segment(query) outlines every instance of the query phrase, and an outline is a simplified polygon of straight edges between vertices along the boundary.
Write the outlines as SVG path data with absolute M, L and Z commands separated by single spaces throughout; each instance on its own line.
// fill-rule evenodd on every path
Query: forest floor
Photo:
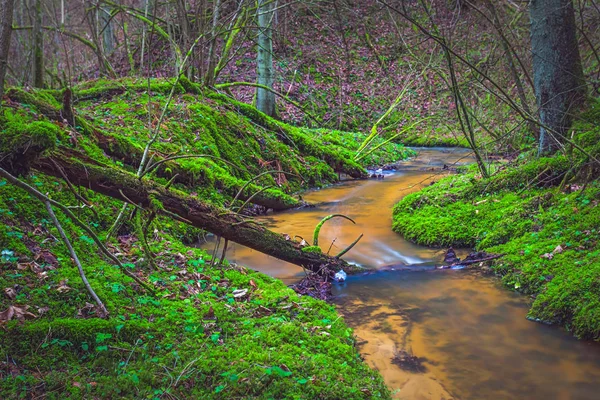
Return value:
M 5 399 L 44 396 L 51 398 L 187 398 L 282 397 L 327 398 L 388 398 L 390 394 L 380 375 L 361 361 L 352 332 L 330 304 L 296 293 L 277 280 L 234 264 L 212 265 L 216 260 L 206 251 L 190 246 L 204 231 L 160 215 L 142 230 L 149 213 L 137 210 L 105 244 L 122 260 L 122 268 L 103 258 L 92 238 L 71 219 L 57 211 L 58 217 L 72 243 L 91 285 L 110 313 L 106 319 L 86 291 L 69 254 L 41 201 L 5 180 L 0 180 L 0 289 L 0 391 Z M 161 126 L 162 133 L 151 150 L 155 161 L 176 155 L 203 154 L 211 157 L 176 159 L 156 168 L 147 178 L 210 202 L 216 206 L 234 208 L 248 201 L 260 209 L 297 207 L 302 204 L 292 193 L 306 188 L 332 184 L 343 174 L 358 177 L 366 176 L 365 164 L 384 164 L 413 154 L 399 144 L 387 143 L 357 164 L 352 153 L 367 135 L 297 128 L 268 118 L 251 107 L 220 94 L 202 91 L 187 82 L 179 85 L 163 120 L 159 117 L 173 82 L 159 80 L 150 82 L 150 98 L 146 81 L 94 81 L 74 88 L 75 124 L 55 119 L 61 108 L 62 93 L 50 91 L 26 92 L 11 88 L 2 120 L 3 167 L 26 172 L 31 160 L 23 155 L 34 149 L 50 156 L 57 149 L 73 149 L 113 170 L 133 174 L 151 134 L 147 126 Z M 73 190 L 67 182 L 32 170 L 23 181 L 67 206 L 104 240 L 123 203 L 81 187 Z M 255 176 L 271 169 L 279 172 L 266 174 L 251 185 L 243 186 Z M 233 199 L 240 192 L 247 200 Z M 140 239 L 145 230 L 147 245 Z

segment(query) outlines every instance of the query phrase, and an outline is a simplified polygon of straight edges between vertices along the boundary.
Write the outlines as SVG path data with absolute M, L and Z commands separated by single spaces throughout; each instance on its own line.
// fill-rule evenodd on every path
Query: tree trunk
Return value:
M 273 12 L 274 0 L 258 0 L 258 30 L 257 70 L 257 83 L 273 89 L 274 77 L 272 54 L 273 56 L 272 34 Z M 256 105 L 259 110 L 268 115 L 274 117 L 276 116 L 276 106 L 274 93 L 258 87 L 256 94 Z
M 44 85 L 44 60 L 43 49 L 44 47 L 43 42 L 42 19 L 42 0 L 36 0 L 34 10 L 33 39 L 33 86 L 41 89 Z
M 216 60 L 216 53 L 217 31 L 218 24 L 221 5 L 221 0 L 216 0 L 214 4 L 213 14 L 213 18 L 211 32 L 211 39 L 208 54 L 208 64 L 206 74 L 204 80 L 204 85 L 211 87 L 214 85 L 215 81 L 215 73 L 214 73 L 217 61 Z
M 100 7 L 99 11 L 100 15 L 101 25 L 102 38 L 104 54 L 107 56 L 111 54 L 114 50 L 115 46 L 115 38 L 113 24 L 111 18 L 111 12 L 110 8 L 104 7 Z
M 0 104 L 4 91 L 4 83 L 8 60 L 8 55 L 10 47 L 10 39 L 12 31 L 12 24 L 13 14 L 14 0 L 0 0 Z
M 533 65 L 534 85 L 540 120 L 542 126 L 540 130 L 538 155 L 551 154 L 561 147 L 572 123 L 572 115 L 584 101 L 585 91 L 581 62 L 576 35 L 576 29 L 573 4 L 571 0 L 531 0 L 530 5 L 531 35 L 531 42 L 533 57 Z
M 288 239 L 283 235 L 275 233 L 252 221 L 245 221 L 244 217 L 222 208 L 204 202 L 200 199 L 174 189 L 167 189 L 148 180 L 140 180 L 134 175 L 95 161 L 83 154 L 69 149 L 62 148 L 52 153 L 52 160 L 45 158 L 35 161 L 33 167 L 41 172 L 60 178 L 66 176 L 72 183 L 123 201 L 127 199 L 146 208 L 153 208 L 157 211 L 199 228 L 206 230 L 229 240 L 283 260 L 306 268 L 318 273 L 325 266 L 328 274 L 341 268 L 348 272 L 356 272 L 361 269 L 350 265 L 343 260 L 320 253 L 308 252 L 301 249 L 298 242 Z

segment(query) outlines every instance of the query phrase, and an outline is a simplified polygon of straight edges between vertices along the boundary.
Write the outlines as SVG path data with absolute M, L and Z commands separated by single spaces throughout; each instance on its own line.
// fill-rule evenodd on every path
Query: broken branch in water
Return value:
M 464 260 L 460 260 L 457 256 L 453 248 L 449 248 L 446 253 L 444 260 L 445 264 L 437 267 L 439 269 L 447 269 L 458 266 L 465 266 L 483 262 L 489 261 L 503 257 L 506 254 L 491 254 L 484 252 L 473 252 L 468 255 Z

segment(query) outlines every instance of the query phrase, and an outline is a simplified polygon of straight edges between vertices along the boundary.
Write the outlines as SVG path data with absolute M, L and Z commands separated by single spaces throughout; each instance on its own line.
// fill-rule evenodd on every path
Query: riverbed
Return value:
M 417 148 L 418 158 L 402 163 L 397 171 L 386 171 L 384 179 L 351 181 L 303 194 L 304 199 L 317 207 L 270 215 L 260 219 L 270 228 L 277 232 L 304 238 L 311 243 L 314 226 L 326 215 L 340 213 L 352 218 L 356 224 L 343 219 L 329 220 L 322 229 L 319 244 L 324 251 L 335 255 L 363 233 L 363 239 L 343 258 L 350 262 L 375 268 L 393 265 L 409 265 L 412 271 L 395 271 L 350 277 L 345 283 L 336 285 L 333 290 L 339 311 L 355 331 L 361 353 L 369 365 L 379 370 L 397 399 L 600 399 L 600 344 L 576 340 L 565 330 L 529 321 L 525 318 L 531 299 L 502 287 L 498 279 L 470 270 L 436 270 L 435 265 L 441 263 L 445 251 L 411 244 L 391 230 L 391 214 L 393 205 L 404 196 L 440 179 L 447 170 L 473 161 L 470 153 L 465 149 Z M 301 268 L 234 244 L 227 252 L 228 259 L 291 283 L 303 276 Z

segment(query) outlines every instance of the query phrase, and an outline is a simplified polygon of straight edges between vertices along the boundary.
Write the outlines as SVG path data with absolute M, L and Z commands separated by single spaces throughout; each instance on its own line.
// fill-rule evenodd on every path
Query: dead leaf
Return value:
M 211 305 L 207 313 L 203 318 L 204 319 L 215 319 L 215 316 L 214 311 L 212 306 Z
M 242 298 L 247 295 L 248 291 L 248 289 L 238 289 L 233 291 L 233 296 L 235 299 L 239 299 Z
M 554 255 L 553 253 L 546 253 L 542 255 L 539 257 L 544 258 L 550 260 L 552 260 Z
M 95 305 L 91 303 L 87 302 L 86 302 L 85 306 L 79 309 L 77 313 L 77 317 L 80 318 L 89 318 L 92 314 L 92 313 L 95 309 Z
M 67 292 L 73 289 L 67 285 L 67 280 L 61 280 L 59 285 L 56 290 L 60 293 Z
M 31 263 L 18 263 L 17 265 L 17 269 L 23 271 L 21 270 L 25 270 L 29 268 L 29 264 Z
M 39 314 L 40 317 L 44 314 L 49 311 L 49 307 L 45 306 L 43 307 L 38 307 L 37 310 Z
M 251 279 L 249 282 L 249 284 L 253 289 L 257 289 L 257 286 L 255 282 Z
M 14 288 L 5 288 L 4 291 L 7 297 L 11 299 L 11 300 L 15 300 L 17 294 Z
M 258 306 L 257 312 L 260 314 L 264 314 L 269 315 L 273 313 L 273 311 L 268 308 L 265 307 L 261 305 Z
M 59 263 L 57 259 L 50 251 L 46 250 L 42 250 L 35 258 L 36 261 L 42 260 L 43 262 L 52 266 L 53 267 L 57 267 Z
M 564 248 L 560 245 L 558 245 L 553 251 L 552 253 L 555 254 L 559 254 L 563 252 L 564 250 Z
M 6 322 L 11 320 L 16 319 L 20 321 L 24 321 L 26 319 L 33 319 L 38 317 L 30 312 L 26 311 L 30 306 L 26 305 L 22 307 L 18 306 L 9 306 L 8 309 L 1 313 L 0 314 L 0 323 Z

